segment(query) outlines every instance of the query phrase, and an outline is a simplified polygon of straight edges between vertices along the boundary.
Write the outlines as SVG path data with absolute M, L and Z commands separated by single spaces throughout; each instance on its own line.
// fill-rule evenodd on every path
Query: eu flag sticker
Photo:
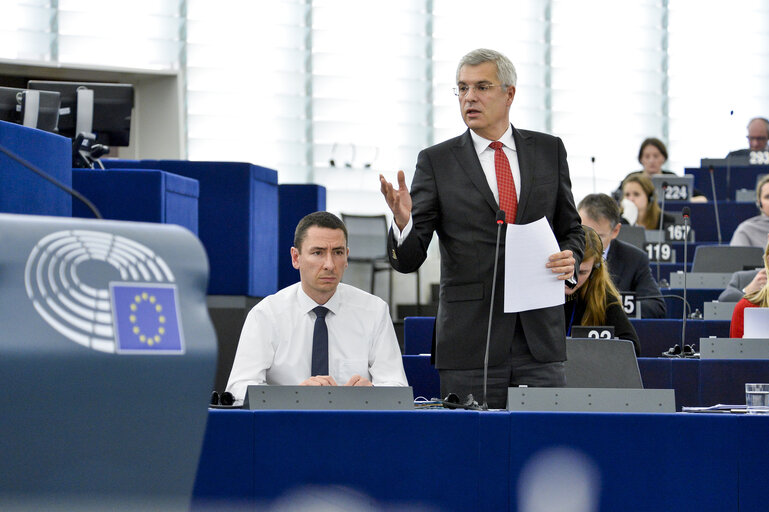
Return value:
M 150 354 L 184 354 L 184 347 L 182 332 L 178 312 L 177 290 L 175 284 L 133 283 L 110 283 L 111 297 L 115 330 L 116 352 L 121 353 Z

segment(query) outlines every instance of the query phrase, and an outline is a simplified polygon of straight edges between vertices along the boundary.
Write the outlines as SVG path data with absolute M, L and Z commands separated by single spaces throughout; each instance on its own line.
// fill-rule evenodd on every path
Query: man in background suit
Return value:
M 615 200 L 606 194 L 589 194 L 579 202 L 578 209 L 583 224 L 594 229 L 601 239 L 604 247 L 604 258 L 607 262 L 611 277 L 620 292 L 634 292 L 640 300 L 642 318 L 666 318 L 666 306 L 656 282 L 651 275 L 649 260 L 645 252 L 629 244 L 617 239 L 621 226 L 621 216 L 619 208 Z
M 765 267 L 758 269 L 738 271 L 733 273 L 727 287 L 719 296 L 718 300 L 721 302 L 738 302 L 745 296 L 757 292 L 767 284 L 767 275 Z M 766 239 L 769 241 L 769 234 Z
M 512 63 L 501 53 L 480 49 L 461 58 L 456 76 L 460 110 L 468 130 L 462 135 L 426 149 L 419 156 L 410 194 L 402 170 L 398 174 L 398 189 L 380 175 L 381 190 L 394 216 L 388 243 L 390 262 L 396 270 L 406 273 L 416 270 L 423 262 L 434 231 L 439 234 L 441 258 L 440 295 L 435 331 L 434 363 L 440 374 L 442 396 L 452 392 L 463 397 L 471 393 L 478 399 L 483 395 L 483 372 L 497 232 L 496 216 L 499 209 L 505 210 L 506 221 L 524 224 L 546 217 L 562 250 L 541 263 L 564 281 L 572 280 L 583 253 L 584 237 L 572 195 L 565 148 L 559 137 L 513 128 L 508 114 L 516 91 L 516 74 Z M 492 408 L 505 408 L 508 387 L 523 384 L 531 386 L 564 386 L 565 334 L 562 305 L 510 314 L 503 313 L 504 273 L 517 271 L 504 267 L 504 250 L 526 250 L 519 247 L 505 247 L 505 236 L 502 232 L 489 355 L 488 405 Z
M 747 126 L 747 137 L 749 144 L 749 148 L 732 151 L 727 156 L 727 158 L 738 157 L 749 157 L 751 152 L 760 151 L 765 151 L 769 150 L 769 120 L 762 117 L 755 117 L 750 120 Z
M 766 269 L 749 270 L 737 271 L 733 273 L 726 289 L 722 291 L 718 298 L 718 302 L 738 302 L 746 295 L 760 290 L 767 282 Z

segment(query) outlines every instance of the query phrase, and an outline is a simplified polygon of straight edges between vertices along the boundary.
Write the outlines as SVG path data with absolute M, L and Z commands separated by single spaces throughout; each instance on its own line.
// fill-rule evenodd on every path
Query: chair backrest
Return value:
M 645 238 L 645 229 L 640 226 L 635 226 L 623 225 L 620 230 L 617 239 L 621 240 L 638 248 L 643 250 L 646 239 Z
M 698 246 L 695 251 L 692 266 L 692 272 L 719 272 L 723 273 L 755 268 L 763 267 L 762 259 L 764 251 L 760 248 L 754 247 L 726 246 Z
M 567 354 L 565 365 L 566 386 L 572 388 L 643 388 L 640 372 L 632 342 L 624 340 L 586 339 L 575 338 L 566 340 Z
M 342 213 L 341 217 L 346 226 L 348 233 L 348 246 L 350 249 L 350 260 L 371 260 L 387 258 L 387 238 L 388 230 L 387 219 L 385 215 L 353 215 Z

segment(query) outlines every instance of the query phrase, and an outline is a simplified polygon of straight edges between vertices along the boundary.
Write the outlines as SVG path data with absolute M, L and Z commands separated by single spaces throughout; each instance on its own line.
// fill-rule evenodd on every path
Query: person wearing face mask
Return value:
M 649 178 L 641 174 L 628 176 L 623 182 L 621 189 L 623 198 L 631 202 L 637 210 L 637 215 L 634 221 L 628 218 L 623 208 L 623 219 L 630 224 L 643 227 L 649 230 L 655 230 L 660 229 L 660 220 L 661 212 L 657 200 L 654 186 Z M 675 224 L 675 217 L 665 212 L 662 216 L 662 229 Z
M 613 326 L 617 338 L 633 342 L 636 354 L 640 356 L 640 342 L 637 334 L 621 305 L 619 293 L 611 279 L 607 264 L 603 257 L 603 247 L 600 237 L 592 228 L 582 225 L 585 235 L 585 250 L 583 259 L 579 267 L 577 284 L 575 288 L 565 287 L 566 301 L 564 307 L 564 318 L 568 337 L 574 325 L 591 326 Z
M 678 176 L 673 172 L 662 168 L 667 161 L 668 157 L 668 152 L 666 146 L 660 139 L 651 137 L 644 140 L 640 147 L 638 155 L 638 161 L 642 166 L 642 170 L 629 173 L 625 179 L 632 176 L 640 175 L 647 176 L 650 180 L 652 176 L 661 175 L 665 175 Z M 707 202 L 706 198 L 700 191 L 696 189 L 692 191 L 691 202 Z M 622 197 L 621 193 L 623 181 L 615 193 L 615 197 Z

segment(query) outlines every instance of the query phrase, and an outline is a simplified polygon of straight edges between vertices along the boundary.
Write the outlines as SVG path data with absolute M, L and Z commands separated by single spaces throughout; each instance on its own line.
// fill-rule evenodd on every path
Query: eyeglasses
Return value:
M 452 88 L 452 92 L 453 92 L 455 96 L 463 97 L 469 92 L 471 88 L 474 88 L 478 93 L 483 94 L 488 92 L 494 87 L 502 87 L 502 84 L 494 84 L 482 83 L 475 85 L 469 85 L 463 84 L 456 87 Z
M 765 142 L 769 140 L 769 137 L 763 136 L 758 136 L 754 137 L 748 136 L 746 138 L 750 141 L 755 141 L 759 142 L 763 141 Z

